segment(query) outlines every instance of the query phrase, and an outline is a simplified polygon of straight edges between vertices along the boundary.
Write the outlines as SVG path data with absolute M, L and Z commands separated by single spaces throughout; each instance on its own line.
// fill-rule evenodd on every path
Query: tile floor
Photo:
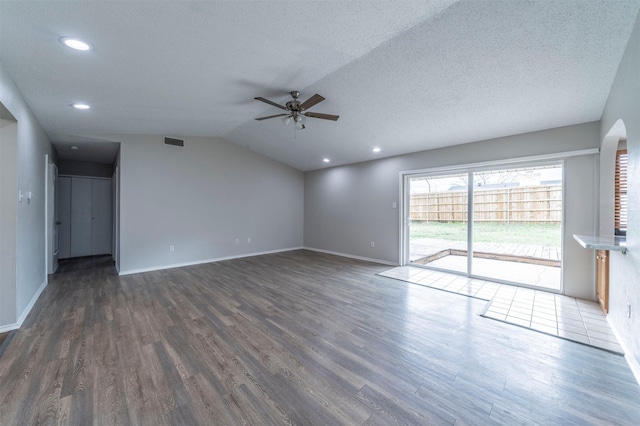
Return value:
M 595 302 L 570 297 L 539 290 L 501 284 L 413 266 L 403 266 L 384 271 L 379 275 L 485 300 L 489 301 L 482 316 L 527 328 L 617 353 L 623 354 L 623 350 L 618 343 L 603 313 Z

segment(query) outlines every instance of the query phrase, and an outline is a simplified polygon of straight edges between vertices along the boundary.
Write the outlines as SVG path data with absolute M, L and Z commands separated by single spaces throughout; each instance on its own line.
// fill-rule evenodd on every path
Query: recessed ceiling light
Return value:
M 90 50 L 91 46 L 87 43 L 72 37 L 62 37 L 58 40 L 66 46 L 75 50 L 84 51 Z
M 70 146 L 70 149 L 73 150 L 78 150 L 79 148 L 80 147 L 73 145 L 75 146 Z
M 90 109 L 90 106 L 86 104 L 80 103 L 75 103 L 71 105 L 71 106 L 77 109 L 86 110 L 86 109 Z
M 375 147 L 371 150 L 375 153 L 377 153 L 381 151 L 382 150 L 378 147 Z
M 330 159 L 326 158 L 325 159 L 324 157 L 323 162 L 328 163 L 330 162 Z

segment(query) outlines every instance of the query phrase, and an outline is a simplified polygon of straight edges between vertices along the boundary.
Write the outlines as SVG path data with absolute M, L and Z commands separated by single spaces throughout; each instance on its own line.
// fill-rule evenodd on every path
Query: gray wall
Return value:
M 401 203 L 399 172 L 405 171 L 516 158 L 594 148 L 599 147 L 599 122 L 584 124 L 507 137 L 356 164 L 314 171 L 305 173 L 305 224 L 304 243 L 305 247 L 394 263 L 399 263 L 399 233 L 400 209 L 392 209 L 392 202 Z M 594 265 L 592 253 L 581 248 L 572 238 L 573 233 L 593 234 L 596 225 L 594 208 L 597 188 L 597 154 L 568 158 L 565 163 L 565 202 L 566 208 L 564 242 L 564 286 L 567 294 L 595 300 Z M 371 240 L 376 242 L 376 248 L 369 247 Z
M 601 122 L 601 139 L 604 141 L 606 135 L 617 120 L 622 119 L 626 130 L 629 159 L 628 172 L 628 222 L 627 241 L 629 250 L 626 256 L 614 251 L 610 256 L 610 285 L 609 318 L 632 357 L 636 370 L 636 376 L 640 381 L 640 370 L 638 364 L 640 360 L 640 78 L 638 78 L 640 67 L 640 17 L 636 22 L 635 27 L 620 65 L 606 104 Z M 627 303 L 631 304 L 632 313 L 629 319 L 627 315 Z
M 17 182 L 17 123 L 8 113 L 3 116 L 7 119 L 0 119 L 0 259 L 0 326 L 15 323 L 17 318 L 16 309 L 16 244 L 17 204 L 16 200 Z
M 301 172 L 220 139 L 204 138 L 185 138 L 185 148 L 164 145 L 162 136 L 118 136 L 113 140 L 121 142 L 120 163 L 120 271 L 124 274 L 136 271 L 155 269 L 216 259 L 301 247 L 303 238 L 303 200 L 304 180 Z M 175 252 L 170 252 L 169 245 L 175 245 Z
M 0 64 L 0 101 L 17 121 L 17 188 L 13 198 L 17 201 L 17 190 L 32 192 L 34 198 L 29 202 L 25 200 L 17 205 L 17 220 L 15 256 L 16 260 L 15 299 L 15 316 L 13 324 L 23 319 L 41 289 L 46 285 L 45 234 L 45 155 L 49 154 L 55 161 L 55 153 L 48 138 L 31 112 L 11 78 Z M 0 167 L 11 167 L 11 161 L 3 158 Z M 12 326 L 11 323 L 0 326 Z
M 58 174 L 61 175 L 84 176 L 89 177 L 98 177 L 111 178 L 113 173 L 113 164 L 105 164 L 92 162 L 65 160 L 60 159 L 58 162 Z

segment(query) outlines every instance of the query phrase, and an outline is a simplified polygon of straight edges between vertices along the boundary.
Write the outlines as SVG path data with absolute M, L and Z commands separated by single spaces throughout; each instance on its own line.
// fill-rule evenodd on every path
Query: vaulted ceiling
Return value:
M 14 80 L 35 115 L 64 158 L 70 144 L 85 143 L 89 150 L 105 134 L 150 134 L 177 137 L 199 136 L 219 137 L 304 171 L 328 166 L 321 159 L 331 158 L 330 166 L 591 121 L 599 120 L 640 6 L 640 0 L 468 1 L 441 0 L 423 1 L 271 1 L 4 1 L 0 1 L 0 62 Z M 277 119 L 254 121 L 259 116 L 277 114 L 282 111 L 253 99 L 257 95 L 285 104 L 290 90 L 299 90 L 303 100 L 317 92 L 327 98 L 311 111 L 341 115 L 337 122 L 309 118 L 305 130 L 295 131 Z M 71 51 L 58 41 L 61 36 L 80 37 L 94 47 L 88 52 Z M 91 104 L 91 110 L 79 111 L 69 106 L 76 101 Z

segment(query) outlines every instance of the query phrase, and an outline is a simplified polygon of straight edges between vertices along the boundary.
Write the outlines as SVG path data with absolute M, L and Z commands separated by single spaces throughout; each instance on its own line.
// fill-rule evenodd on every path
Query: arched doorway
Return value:
M 603 139 L 600 151 L 600 179 L 599 202 L 599 233 L 601 236 L 610 235 L 614 235 L 615 211 L 615 178 L 616 154 L 621 144 L 626 144 L 627 133 L 623 120 L 619 119 L 614 124 Z

